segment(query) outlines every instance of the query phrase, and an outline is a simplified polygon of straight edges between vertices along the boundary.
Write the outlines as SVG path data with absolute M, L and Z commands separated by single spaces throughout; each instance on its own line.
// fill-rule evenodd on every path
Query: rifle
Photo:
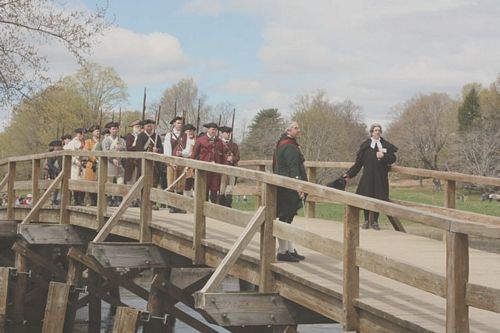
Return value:
M 120 132 L 121 128 L 121 117 L 122 111 L 120 106 L 119 111 L 118 122 L 119 128 L 119 132 Z M 120 136 L 120 133 L 119 134 L 118 132 L 118 136 Z
M 222 118 L 222 112 L 219 117 L 218 126 L 219 127 L 220 127 Z
M 235 113 L 235 108 L 233 108 L 233 112 L 232 119 L 231 127 L 233 132 L 232 131 L 230 140 L 231 142 L 233 141 L 234 129 Z
M 187 110 L 183 110 L 182 115 L 182 121 L 183 125 L 187 123 Z
M 196 137 L 197 137 L 199 133 L 200 119 L 201 100 L 200 98 L 198 101 L 197 117 L 196 124 Z
M 145 120 L 146 104 L 146 88 L 144 88 L 143 104 L 142 115 L 142 120 Z
M 155 124 L 156 128 L 158 126 L 160 121 L 161 105 L 159 105 L 158 110 L 155 116 Z
M 177 98 L 174 103 L 174 119 L 177 115 Z
M 101 133 L 102 131 L 102 127 L 103 111 L 101 107 L 100 111 L 99 120 L 99 126 Z M 100 135 L 99 138 L 99 142 L 103 141 L 102 140 L 102 135 Z

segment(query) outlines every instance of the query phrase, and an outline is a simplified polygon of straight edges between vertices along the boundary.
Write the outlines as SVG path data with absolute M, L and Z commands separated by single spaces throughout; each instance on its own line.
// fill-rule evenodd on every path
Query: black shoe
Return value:
M 299 262 L 299 259 L 295 257 L 289 252 L 288 251 L 284 253 L 278 253 L 277 256 L 277 260 L 280 261 L 295 262 Z
M 305 260 L 305 256 L 298 254 L 297 250 L 296 249 L 292 252 L 289 252 L 292 256 L 300 260 Z
M 380 230 L 380 229 L 378 221 L 375 221 L 371 224 L 371 228 L 375 230 Z
M 369 229 L 370 226 L 369 221 L 365 221 L 362 225 L 361 228 L 364 229 Z

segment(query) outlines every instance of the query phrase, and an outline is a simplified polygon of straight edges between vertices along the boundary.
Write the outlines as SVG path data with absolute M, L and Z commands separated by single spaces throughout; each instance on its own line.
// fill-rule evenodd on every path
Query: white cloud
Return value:
M 261 84 L 259 81 L 255 80 L 241 80 L 233 79 L 228 82 L 223 88 L 232 93 L 241 94 L 253 94 L 257 92 L 261 89 Z
M 145 34 L 137 33 L 123 28 L 113 27 L 105 32 L 99 39 L 93 53 L 88 59 L 102 65 L 113 67 L 128 85 L 145 85 L 177 80 L 184 76 L 184 70 L 189 61 L 182 48 L 178 39 L 167 33 L 156 32 Z M 78 67 L 73 58 L 66 52 L 62 46 L 52 44 L 44 47 L 42 53 L 47 56 L 51 69 L 50 74 L 53 79 L 76 71 Z

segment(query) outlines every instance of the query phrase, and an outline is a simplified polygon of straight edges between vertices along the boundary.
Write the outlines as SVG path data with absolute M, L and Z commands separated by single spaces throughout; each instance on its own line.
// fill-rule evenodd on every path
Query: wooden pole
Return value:
M 136 309 L 125 307 L 118 307 L 114 322 L 113 330 L 112 333 L 136 333 L 138 327 L 140 315 L 140 311 Z
M 66 317 L 64 321 L 64 332 L 73 332 L 73 328 L 76 315 L 77 307 L 77 303 L 79 298 L 79 294 L 76 290 L 75 292 L 69 294 L 68 301 L 68 307 L 66 313 Z M 78 287 L 81 277 L 83 270 L 83 266 L 75 260 L 68 258 L 68 267 L 66 283 L 70 286 Z
M 359 245 L 359 208 L 352 206 L 346 206 L 345 210 L 344 227 L 344 245 L 343 268 L 343 329 L 346 331 L 359 331 L 359 317 L 353 301 L 359 297 L 359 268 L 356 264 L 356 250 Z
M 265 184 L 265 222 L 261 225 L 260 236 L 260 264 L 259 271 L 260 269 L 259 282 L 259 292 L 267 293 L 273 291 L 273 284 L 271 268 L 271 264 L 275 262 L 276 248 L 276 240 L 273 234 L 273 224 L 276 217 L 277 201 L 277 187 L 269 184 Z
M 140 214 L 141 214 L 140 237 L 140 242 L 151 242 L 151 230 L 150 226 L 152 218 L 152 203 L 150 199 L 150 195 L 153 185 L 154 165 L 154 161 L 149 160 L 145 158 L 142 161 L 142 174 L 144 178 L 141 199 Z
M 100 325 L 101 327 L 101 299 L 94 295 L 90 295 L 89 300 L 89 307 L 88 305 L 89 313 L 89 318 L 88 333 L 101 333 Z M 100 277 L 95 271 L 89 270 L 89 284 L 93 286 L 99 286 L 102 281 Z
M 196 264 L 205 264 L 205 253 L 201 240 L 206 237 L 206 218 L 203 210 L 204 204 L 207 198 L 207 172 L 203 170 L 197 169 L 195 171 L 195 185 L 194 208 L 194 219 L 193 248 L 194 252 L 193 263 Z
M 40 198 L 39 184 L 41 167 L 41 161 L 38 159 L 33 159 L 32 162 L 32 207 L 37 203 Z M 33 219 L 37 221 L 39 220 L 39 213 L 37 213 L 33 215 Z
M 15 288 L 13 294 L 12 319 L 13 323 L 16 325 L 22 324 L 24 319 L 24 300 L 25 294 L 28 284 L 27 275 L 22 273 L 26 273 L 28 270 L 28 263 L 26 258 L 20 254 L 16 252 L 15 259 L 15 267 L 17 272 L 21 272 L 16 278 Z
M 64 328 L 64 324 L 67 305 L 70 287 L 68 284 L 64 283 L 56 282 L 53 281 L 49 283 L 49 288 L 43 323 L 42 333 L 62 333 Z
M 98 230 L 99 232 L 105 223 L 105 219 L 104 215 L 107 210 L 107 199 L 105 189 L 107 181 L 108 165 L 108 157 L 99 157 L 98 178 L 98 182 L 97 205 L 97 216 Z
M 316 202 L 307 200 L 305 203 L 305 208 L 304 206 L 305 212 L 305 217 L 312 218 L 316 217 L 315 216 L 316 206 Z M 307 167 L 307 173 L 308 181 L 312 183 L 316 183 L 317 181 L 317 168 L 313 167 Z
M 155 280 L 163 277 L 168 281 L 170 277 L 170 269 L 155 269 L 155 276 L 152 283 L 151 287 L 148 301 L 147 306 L 147 311 L 153 316 L 159 317 L 164 315 L 165 301 L 166 301 L 165 296 L 159 288 L 155 287 Z M 160 332 L 165 330 L 163 323 L 157 320 L 153 320 L 144 325 L 143 333 L 151 333 Z
M 69 212 L 67 209 L 70 203 L 70 199 L 69 182 L 71 171 L 72 156 L 66 154 L 63 158 L 63 163 L 62 170 L 63 176 L 61 180 L 61 191 L 60 214 L 60 219 L 59 224 L 69 224 Z
M 466 301 L 466 292 L 469 274 L 469 260 L 468 235 L 464 234 L 450 232 L 447 237 L 447 254 L 446 267 L 447 281 L 446 314 L 446 333 L 452 333 L 456 332 L 465 333 L 469 333 L 469 313 Z
M 10 268 L 6 267 L 0 267 L 0 332 L 4 325 L 6 320 L 8 301 L 9 280 L 10 274 Z
M 257 195 L 256 196 L 256 208 L 264 204 L 264 197 L 263 199 L 264 194 L 264 190 L 261 183 L 260 182 L 256 182 Z M 260 164 L 256 166 L 258 171 L 265 172 L 265 166 L 264 164 Z
M 15 188 L 14 190 L 16 175 L 16 162 L 8 162 L 8 176 L 9 176 L 7 184 L 7 197 L 8 201 L 7 206 L 7 219 L 10 220 L 14 220 L 15 218 L 15 212 L 14 208 L 16 199 L 15 196 Z

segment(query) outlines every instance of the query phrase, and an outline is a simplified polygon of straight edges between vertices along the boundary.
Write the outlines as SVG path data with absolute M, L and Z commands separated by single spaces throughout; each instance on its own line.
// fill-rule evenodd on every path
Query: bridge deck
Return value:
M 445 299 L 361 269 L 360 292 L 359 306 L 365 311 L 360 317 L 360 322 L 363 326 L 363 316 L 376 316 L 387 323 L 395 323 L 410 331 L 433 332 L 445 332 Z M 283 296 L 336 320 L 340 321 L 342 311 L 340 298 L 342 293 L 342 262 L 304 248 L 298 247 L 300 252 L 308 257 L 305 261 L 298 263 L 276 262 L 272 267 L 275 280 L 275 289 Z M 362 230 L 360 238 L 361 248 L 440 274 L 445 276 L 446 246 L 443 242 L 408 234 L 404 234 L 389 230 Z M 191 243 L 193 231 L 193 214 L 169 214 L 166 210 L 154 211 L 152 225 L 154 242 L 163 247 L 185 256 L 192 257 Z M 216 266 L 243 230 L 239 227 L 207 218 L 207 235 L 205 245 L 207 249 L 207 264 Z M 500 272 L 500 255 L 473 249 L 470 249 L 470 282 L 492 287 L 498 287 Z M 259 239 L 256 235 L 230 274 L 256 283 L 258 277 Z M 308 219 L 297 217 L 293 226 L 342 242 L 343 236 L 343 224 L 319 219 Z M 470 332 L 497 332 L 500 322 L 500 314 L 470 308 Z M 113 233 L 138 239 L 139 209 L 129 208 Z M 87 227 L 95 228 L 95 219 L 89 217 L 96 214 L 96 208 L 71 207 L 71 223 Z M 112 208 L 108 208 L 108 214 L 112 213 Z

